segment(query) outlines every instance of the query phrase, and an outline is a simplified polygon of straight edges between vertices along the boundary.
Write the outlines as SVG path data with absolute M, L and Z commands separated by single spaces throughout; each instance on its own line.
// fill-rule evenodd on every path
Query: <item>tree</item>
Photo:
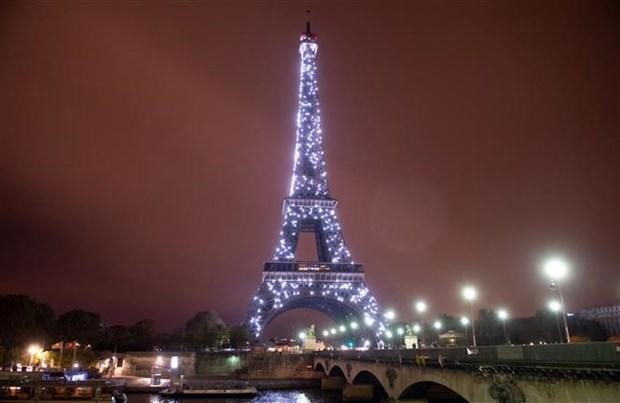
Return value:
M 92 312 L 74 309 L 59 316 L 56 322 L 57 332 L 57 336 L 59 340 L 68 341 L 72 341 L 76 340 L 83 345 L 99 346 L 104 340 L 104 330 L 100 315 Z
M 112 325 L 114 326 L 107 327 L 104 332 L 104 341 L 99 348 L 110 351 L 125 352 L 129 349 L 131 342 L 131 338 L 129 330 L 126 326 L 120 325 Z
M 481 309 L 479 312 L 479 319 L 476 328 L 476 334 L 478 345 L 496 345 L 503 344 L 504 340 L 502 324 L 494 310 L 490 309 Z
M 509 324 L 511 325 L 511 341 L 516 344 L 524 344 L 544 342 L 551 343 L 555 343 L 560 342 L 563 335 L 563 329 L 561 326 L 561 318 L 554 313 L 547 310 L 538 310 L 532 317 L 511 319 Z
M 153 320 L 140 320 L 128 328 L 128 330 L 130 341 L 130 349 L 137 351 L 145 351 L 152 350 L 155 343 L 155 333 Z
M 445 313 L 438 316 L 438 319 L 441 324 L 441 328 L 439 333 L 443 333 L 449 330 L 453 330 L 458 332 L 462 332 L 462 326 L 460 323 L 459 319 Z
M 29 297 L 24 295 L 0 295 L 0 346 L 4 347 L 1 359 L 3 364 L 7 364 L 16 358 L 14 352 L 25 347 L 26 344 L 33 342 L 44 344 L 50 341 L 50 335 L 52 332 L 54 324 L 55 314 L 53 310 L 48 304 L 40 303 Z
M 184 345 L 189 349 L 199 351 L 208 348 L 219 348 L 227 342 L 227 329 L 225 324 L 222 319 L 218 316 L 216 312 L 210 310 L 197 313 L 193 318 L 186 322 L 184 336 Z
M 235 349 L 242 348 L 247 346 L 250 339 L 250 335 L 248 329 L 244 326 L 235 326 L 229 329 L 229 343 L 230 347 Z

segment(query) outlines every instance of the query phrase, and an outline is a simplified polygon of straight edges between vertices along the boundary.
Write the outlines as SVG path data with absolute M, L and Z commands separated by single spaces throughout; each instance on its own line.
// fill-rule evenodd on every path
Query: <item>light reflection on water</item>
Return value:
M 256 397 L 252 398 L 205 398 L 177 399 L 163 398 L 156 394 L 128 394 L 128 403 L 333 403 L 340 402 L 339 394 L 335 393 L 326 393 L 319 390 L 312 390 L 293 390 L 271 391 L 260 391 Z

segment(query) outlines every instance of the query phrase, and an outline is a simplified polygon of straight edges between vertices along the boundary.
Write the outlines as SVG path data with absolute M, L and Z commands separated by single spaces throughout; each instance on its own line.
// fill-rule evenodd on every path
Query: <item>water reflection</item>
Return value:
M 335 393 L 328 393 L 317 390 L 284 390 L 282 391 L 261 391 L 255 398 L 216 398 L 202 399 L 198 398 L 186 399 L 177 399 L 163 398 L 156 394 L 128 394 L 128 403 L 333 403 L 340 402 L 339 394 Z

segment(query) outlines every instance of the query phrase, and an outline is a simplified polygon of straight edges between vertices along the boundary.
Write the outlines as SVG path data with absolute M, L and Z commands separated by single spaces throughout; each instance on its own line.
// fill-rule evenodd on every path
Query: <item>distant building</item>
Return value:
M 600 323 L 607 331 L 609 335 L 620 335 L 620 305 L 611 305 L 609 306 L 598 307 L 586 309 L 579 312 L 580 317 L 596 321 Z

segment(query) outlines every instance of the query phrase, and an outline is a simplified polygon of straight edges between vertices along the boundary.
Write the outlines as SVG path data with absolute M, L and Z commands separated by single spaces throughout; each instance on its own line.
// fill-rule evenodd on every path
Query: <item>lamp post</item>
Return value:
M 558 317 L 558 312 L 563 309 L 561 303 L 556 300 L 552 300 L 548 302 L 548 308 L 555 314 L 557 330 L 558 330 L 559 339 L 560 343 L 563 343 L 563 339 Z
M 475 327 L 475 322 L 474 311 L 473 307 L 474 301 L 477 297 L 477 292 L 475 288 L 470 286 L 465 286 L 462 291 L 463 296 L 470 304 L 471 323 L 472 329 L 472 334 L 473 346 L 475 347 L 477 346 L 476 342 Z
M 510 342 L 507 335 L 506 326 L 506 320 L 508 319 L 509 315 L 506 309 L 500 309 L 497 311 L 497 315 L 501 322 L 502 322 L 504 338 L 505 344 L 510 344 Z
M 465 332 L 465 337 L 466 343 L 468 340 L 468 326 L 470 321 L 468 317 L 464 316 L 463 315 L 460 319 L 460 323 L 463 325 Z
M 570 343 L 570 335 L 567 323 L 565 305 L 561 288 L 559 281 L 566 277 L 568 270 L 568 265 L 562 258 L 552 258 L 545 261 L 543 269 L 545 273 L 550 280 L 550 287 L 552 291 L 558 290 L 560 301 L 560 305 L 562 316 L 566 337 L 567 343 Z
M 420 317 L 422 325 L 421 332 L 422 330 L 422 345 L 426 345 L 425 340 L 424 323 L 423 319 L 424 315 L 427 310 L 427 306 L 426 302 L 422 300 L 418 300 L 415 304 L 415 309 L 418 314 Z

